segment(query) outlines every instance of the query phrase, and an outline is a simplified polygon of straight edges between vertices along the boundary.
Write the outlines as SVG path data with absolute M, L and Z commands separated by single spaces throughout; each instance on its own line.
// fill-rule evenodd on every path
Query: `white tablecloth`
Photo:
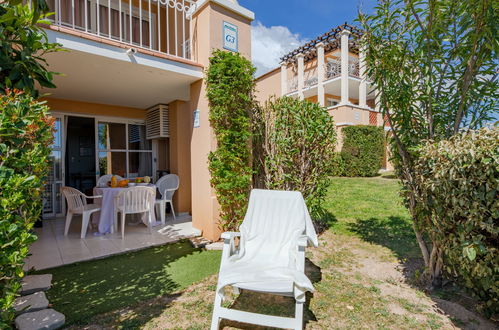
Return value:
M 93 190 L 94 195 L 101 195 L 102 198 L 95 199 L 95 203 L 101 205 L 101 212 L 94 212 L 92 219 L 94 223 L 98 222 L 99 233 L 103 234 L 107 234 L 111 232 L 113 222 L 114 212 L 114 197 L 121 191 L 127 188 L 103 188 L 95 187 Z M 156 218 L 154 209 L 155 195 L 151 201 L 153 208 L 151 213 L 153 226 L 157 225 L 157 224 L 161 222 L 156 222 Z M 146 213 L 144 213 L 141 218 L 142 221 L 147 227 L 148 223 L 148 217 Z M 150 187 L 156 187 L 152 184 L 149 184 Z

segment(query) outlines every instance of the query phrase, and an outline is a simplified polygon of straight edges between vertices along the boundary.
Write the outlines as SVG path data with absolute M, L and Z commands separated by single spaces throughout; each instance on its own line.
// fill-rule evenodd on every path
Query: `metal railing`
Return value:
M 288 85 L 287 83 L 288 89 L 288 93 L 291 93 L 298 90 L 298 81 L 297 76 L 294 76 L 294 77 L 288 80 Z
M 48 0 L 49 7 L 55 14 L 50 17 L 53 25 L 60 26 L 126 44 L 132 47 L 138 47 L 183 58 L 190 59 L 189 24 L 189 14 L 196 5 L 195 0 L 52 0 Z
M 325 73 L 325 78 L 326 80 L 335 78 L 341 76 L 341 62 L 340 58 L 329 58 L 326 64 Z M 359 62 L 358 58 L 350 56 L 348 60 L 349 60 L 348 65 L 348 70 L 349 76 L 360 78 L 359 67 Z

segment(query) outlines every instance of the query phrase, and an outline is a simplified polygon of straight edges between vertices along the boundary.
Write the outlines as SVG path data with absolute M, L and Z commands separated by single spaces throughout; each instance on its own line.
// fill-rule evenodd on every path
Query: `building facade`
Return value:
M 105 174 L 115 174 L 129 178 L 150 176 L 156 179 L 164 172 L 176 173 L 180 178 L 180 186 L 173 200 L 176 212 L 192 214 L 192 226 L 201 230 L 204 237 L 217 240 L 219 236 L 217 199 L 209 181 L 208 154 L 215 146 L 215 141 L 208 119 L 208 104 L 203 76 L 213 49 L 226 49 L 238 52 L 251 60 L 251 24 L 255 14 L 231 0 L 49 0 L 49 6 L 55 15 L 51 17 L 51 24 L 44 27 L 50 41 L 60 43 L 64 51 L 45 55 L 50 70 L 61 73 L 54 79 L 57 89 L 41 89 L 56 121 L 55 139 L 52 149 L 52 170 L 47 188 L 44 217 L 49 218 L 64 214 L 65 208 L 60 191 L 60 186 L 71 186 L 87 193 L 95 186 L 97 178 Z
M 380 111 L 376 104 L 373 86 L 366 75 L 363 52 L 359 45 L 359 40 L 362 34 L 360 30 L 347 24 L 335 28 L 287 54 L 281 58 L 281 66 L 257 78 L 257 98 L 262 105 L 270 96 L 285 96 L 308 100 L 317 103 L 326 108 L 329 113 L 334 119 L 338 132 L 338 150 L 342 149 L 341 133 L 342 127 L 354 125 L 365 125 L 384 126 L 384 122 Z M 385 160 L 383 167 L 391 167 Z

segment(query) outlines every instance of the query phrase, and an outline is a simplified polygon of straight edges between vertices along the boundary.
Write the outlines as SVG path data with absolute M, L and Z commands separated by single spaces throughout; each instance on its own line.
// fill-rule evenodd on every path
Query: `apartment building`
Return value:
M 60 186 L 72 186 L 89 195 L 101 175 L 112 174 L 130 178 L 149 176 L 155 179 L 163 172 L 176 173 L 180 178 L 180 186 L 174 197 L 175 211 L 192 214 L 192 226 L 202 231 L 203 237 L 218 239 L 220 231 L 217 224 L 218 206 L 215 194 L 209 183 L 208 154 L 215 146 L 215 140 L 208 121 L 208 102 L 205 96 L 204 72 L 213 49 L 225 49 L 238 52 L 251 59 L 251 24 L 255 14 L 232 0 L 50 0 L 49 5 L 54 14 L 50 24 L 44 27 L 50 41 L 60 43 L 65 51 L 45 55 L 49 69 L 61 73 L 55 79 L 56 89 L 41 89 L 56 121 L 55 139 L 52 149 L 52 170 L 47 188 L 44 218 L 53 218 L 65 214 L 65 204 L 60 192 Z
M 271 95 L 292 97 L 316 102 L 325 107 L 334 120 L 338 130 L 338 150 L 341 150 L 341 129 L 346 126 L 355 125 L 366 125 L 383 126 L 384 124 L 381 113 L 376 105 L 373 86 L 366 75 L 363 50 L 359 47 L 359 41 L 363 31 L 345 23 L 316 38 L 283 56 L 281 60 L 281 66 L 257 78 L 257 97 L 260 103 L 265 102 Z M 384 167 L 388 166 L 385 159 Z

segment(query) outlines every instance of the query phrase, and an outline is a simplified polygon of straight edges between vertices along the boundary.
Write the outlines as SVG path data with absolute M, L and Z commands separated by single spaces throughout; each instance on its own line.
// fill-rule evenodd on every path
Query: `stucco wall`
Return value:
M 199 127 L 193 128 L 190 144 L 191 158 L 192 202 L 192 208 L 193 226 L 202 230 L 203 236 L 212 240 L 217 240 L 221 232 L 218 225 L 219 219 L 219 207 L 214 191 L 211 187 L 208 166 L 208 155 L 210 151 L 215 150 L 216 146 L 215 138 L 209 123 L 209 109 L 204 80 L 191 84 L 190 91 L 191 98 L 188 106 L 191 113 L 199 109 Z M 212 2 L 207 2 L 199 11 L 194 14 L 191 20 L 191 40 L 193 40 L 193 55 L 195 60 L 206 67 L 209 63 L 209 59 L 214 49 L 222 49 L 222 26 L 224 21 L 238 26 L 238 44 L 240 53 L 250 59 L 251 55 L 251 31 L 250 20 L 232 12 Z
M 119 106 L 86 102 L 71 100 L 52 98 L 49 97 L 42 99 L 46 101 L 51 110 L 55 111 L 75 113 L 76 116 L 78 113 L 88 115 L 104 116 L 123 117 L 128 118 L 145 119 L 145 110 L 137 108 Z

